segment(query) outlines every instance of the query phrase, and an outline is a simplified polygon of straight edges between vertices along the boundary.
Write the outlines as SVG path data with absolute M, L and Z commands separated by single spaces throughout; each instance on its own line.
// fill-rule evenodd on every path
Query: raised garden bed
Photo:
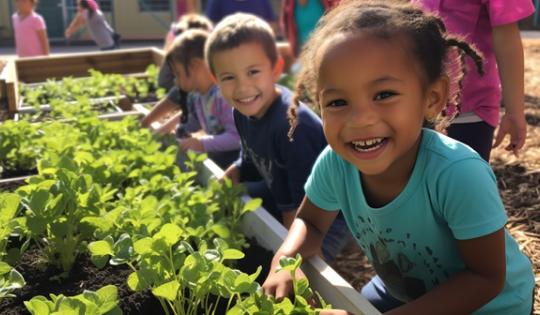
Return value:
M 33 247 L 24 253 L 16 269 L 24 275 L 27 283 L 15 298 L 0 299 L 0 308 L 3 314 L 16 315 L 29 313 L 22 303 L 37 295 L 45 292 L 70 296 L 78 294 L 83 290 L 90 290 L 94 291 L 108 284 L 116 285 L 119 291 L 119 298 L 118 303 L 124 314 L 166 314 L 158 301 L 149 291 L 135 292 L 129 289 L 126 280 L 133 270 L 125 266 L 115 266 L 107 265 L 103 268 L 96 268 L 88 255 L 81 255 L 74 266 L 70 273 L 69 279 L 63 281 L 53 280 L 61 271 L 51 266 L 42 269 L 39 262 L 43 260 L 42 254 L 37 247 Z M 269 269 L 269 263 L 275 250 L 280 246 L 286 235 L 286 230 L 264 208 L 259 208 L 254 212 L 245 214 L 242 220 L 241 229 L 249 239 L 250 246 L 244 252 L 247 258 L 241 259 L 235 267 L 247 273 L 254 273 L 261 264 L 263 268 L 257 280 L 262 283 Z M 303 264 L 302 268 L 308 277 L 312 288 L 319 292 L 325 300 L 336 308 L 346 309 L 354 314 L 376 315 L 381 314 L 321 259 L 317 257 L 311 259 Z M 206 160 L 197 167 L 197 182 L 204 185 L 212 177 L 220 176 L 222 172 L 212 161 Z M 225 304 L 222 304 L 216 314 L 225 314 Z M 245 196 L 244 201 L 249 203 L 249 198 Z
M 114 290 L 114 302 L 128 314 L 148 313 L 144 307 L 159 313 L 160 309 L 175 305 L 176 310 L 186 307 L 190 314 L 211 305 L 211 310 L 230 309 L 238 301 L 251 303 L 251 299 L 271 302 L 256 292 L 255 277 L 265 278 L 267 270 L 252 274 L 257 265 L 270 263 L 271 252 L 264 254 L 254 245 L 255 255 L 245 248 L 245 236 L 252 238 L 262 247 L 274 250 L 282 241 L 285 231 L 267 212 L 249 199 L 240 202 L 237 187 L 209 180 L 223 172 L 210 161 L 196 158 L 196 173 L 181 173 L 174 165 L 174 146 L 159 152 L 160 146 L 146 130 L 140 130 L 136 121 L 131 118 L 116 123 L 85 116 L 72 123 L 50 122 L 39 127 L 28 122 L 9 122 L 7 130 L 22 129 L 21 135 L 31 136 L 36 128 L 46 141 L 62 145 L 43 148 L 38 165 L 39 175 L 31 177 L 15 194 L 0 193 L 0 205 L 4 212 L 0 220 L 0 279 L 6 276 L 6 267 L 13 286 L 7 292 L 20 297 L 3 297 L 0 289 L 0 309 L 25 314 L 21 302 L 31 299 L 33 308 L 47 302 L 48 293 L 59 293 L 72 297 L 85 289 L 96 291 L 84 293 L 86 297 Z M 334 307 L 345 308 L 357 314 L 377 314 L 371 306 L 318 258 L 305 263 L 305 271 L 311 279 L 313 288 L 319 291 Z M 245 255 L 261 260 L 243 263 L 252 270 L 234 271 L 222 261 L 239 259 Z M 193 285 L 200 291 L 208 285 L 219 285 L 208 293 L 224 296 L 221 303 L 208 295 L 201 300 Z M 199 266 L 210 266 L 223 273 L 215 274 Z M 306 290 L 296 295 L 295 303 L 301 303 Z M 47 137 L 47 132 L 61 129 L 63 133 Z M 150 288 L 153 296 L 160 297 L 158 305 L 149 297 Z M 27 278 L 22 290 L 15 288 L 24 284 L 22 277 Z M 120 274 L 125 280 L 113 280 Z M 31 298 L 37 294 L 45 296 L 41 298 Z M 104 286 L 112 282 L 116 287 Z M 235 267 L 243 266 L 240 260 Z M 171 270 L 176 277 L 171 278 Z
M 131 103 L 154 101 L 158 99 L 161 93 L 156 91 L 157 85 L 153 87 L 151 83 L 138 84 L 137 81 L 145 81 L 147 77 L 146 73 L 149 65 L 155 65 L 154 71 L 157 76 L 157 69 L 163 60 L 163 51 L 153 48 L 145 48 L 143 49 L 131 49 L 106 52 L 101 52 L 32 58 L 9 61 L 5 67 L 0 73 L 0 91 L 4 91 L 8 112 L 12 116 L 20 110 L 28 112 L 29 106 L 38 111 L 42 105 L 45 110 L 51 101 L 60 98 L 67 102 L 74 102 L 74 98 L 69 97 L 74 88 L 79 93 L 90 98 L 100 98 L 107 96 L 127 96 Z M 116 81 L 125 81 L 125 90 L 117 89 Z M 115 90 L 112 95 L 107 92 L 109 88 Z M 85 82 L 85 80 L 91 82 L 77 85 L 79 81 Z M 114 74 L 118 75 L 111 77 L 110 82 L 107 76 Z M 52 93 L 48 94 L 47 87 Z M 96 72 L 89 72 L 92 68 Z

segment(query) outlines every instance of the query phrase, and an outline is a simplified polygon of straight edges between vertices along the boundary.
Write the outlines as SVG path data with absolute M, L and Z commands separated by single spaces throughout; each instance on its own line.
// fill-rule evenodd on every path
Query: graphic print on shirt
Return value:
M 224 132 L 224 127 L 218 118 L 221 114 L 220 109 L 216 106 L 217 98 L 219 90 L 215 85 L 210 91 L 208 95 L 200 95 L 201 108 L 204 119 L 203 123 L 205 127 L 206 132 L 211 135 L 218 135 Z
M 400 300 L 405 302 L 413 300 L 425 294 L 428 286 L 423 279 L 417 278 L 411 275 L 422 270 L 427 270 L 431 278 L 431 284 L 429 287 L 438 285 L 447 279 L 449 275 L 438 262 L 439 260 L 429 246 L 423 246 L 419 245 L 414 241 L 411 233 L 407 233 L 403 236 L 395 235 L 392 228 L 378 229 L 374 228 L 371 218 L 358 215 L 356 219 L 356 230 L 354 235 L 363 251 L 369 256 L 371 262 L 375 269 L 378 276 L 382 279 L 391 295 Z M 417 254 L 417 258 L 408 257 L 412 254 Z M 418 266 L 418 261 L 422 261 L 422 266 Z M 442 278 L 438 277 L 443 274 Z
M 252 161 L 259 173 L 263 178 L 268 188 L 272 187 L 273 179 L 272 173 L 273 165 L 273 161 L 260 156 L 248 146 L 244 139 L 241 139 L 242 143 L 242 149 L 244 154 L 243 159 L 247 159 Z

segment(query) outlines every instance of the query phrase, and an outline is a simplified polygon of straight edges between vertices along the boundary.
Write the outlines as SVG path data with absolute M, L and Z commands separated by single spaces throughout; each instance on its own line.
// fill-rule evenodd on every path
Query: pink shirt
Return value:
M 31 14 L 23 18 L 20 17 L 18 13 L 13 13 L 12 18 L 14 28 L 16 47 L 16 52 L 19 57 L 28 57 L 45 55 L 45 50 L 38 36 L 38 31 L 47 29 L 42 16 L 34 12 L 31 13 Z
M 444 19 L 447 30 L 451 33 L 462 35 L 468 41 L 474 44 L 483 53 L 485 60 L 485 73 L 482 77 L 477 72 L 473 61 L 467 57 L 467 73 L 463 82 L 461 113 L 473 112 L 486 122 L 494 127 L 498 126 L 501 96 L 500 80 L 493 48 L 492 37 L 492 29 L 496 26 L 514 23 L 530 15 L 535 11 L 531 0 L 417 0 L 423 7 L 430 11 L 437 12 Z

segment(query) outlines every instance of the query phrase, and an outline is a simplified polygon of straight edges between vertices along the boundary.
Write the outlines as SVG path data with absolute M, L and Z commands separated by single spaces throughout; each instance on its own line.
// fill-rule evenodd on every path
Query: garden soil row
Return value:
M 25 278 L 27 285 L 21 290 L 16 292 L 17 298 L 8 298 L 0 300 L 0 315 L 25 315 L 30 314 L 26 309 L 23 302 L 37 295 L 62 294 L 69 296 L 80 294 L 84 290 L 90 290 L 94 291 L 106 285 L 112 284 L 119 288 L 119 305 L 125 315 L 136 315 L 147 314 L 160 315 L 165 314 L 159 302 L 149 291 L 141 292 L 133 292 L 127 287 L 126 279 L 132 271 L 126 266 L 114 266 L 108 265 L 102 269 L 97 269 L 86 255 L 80 257 L 70 273 L 69 278 L 64 281 L 50 280 L 60 273 L 57 269 L 49 267 L 45 269 L 41 267 L 43 260 L 38 247 L 33 247 L 24 253 L 20 263 L 15 267 Z M 246 257 L 238 262 L 237 268 L 249 274 L 254 273 L 259 266 L 264 267 L 257 280 L 261 284 L 268 273 L 273 253 L 259 246 L 253 240 L 249 240 L 250 247 L 243 250 Z

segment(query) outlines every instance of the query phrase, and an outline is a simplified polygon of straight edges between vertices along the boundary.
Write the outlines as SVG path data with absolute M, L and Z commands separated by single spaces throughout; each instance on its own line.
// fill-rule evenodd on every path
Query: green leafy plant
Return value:
M 58 295 L 50 294 L 50 300 L 43 296 L 38 296 L 34 297 L 29 301 L 24 302 L 27 309 L 32 315 L 75 315 L 79 314 L 90 315 L 121 315 L 122 312 L 118 305 L 118 289 L 112 285 L 108 285 L 96 291 L 92 291 L 86 290 L 81 294 L 71 297 L 67 297 L 63 295 Z
M 20 199 L 17 194 L 9 193 L 1 193 L 0 196 L 0 258 L 1 261 L 7 254 L 7 250 L 8 238 L 19 225 L 19 222 L 15 218 L 17 214 L 19 209 Z
M 4 262 L 0 261 L 0 299 L 8 297 L 14 297 L 13 292 L 21 288 L 26 284 L 24 279 L 22 275 L 16 270 Z
M 42 167 L 42 177 L 35 177 L 30 180 L 28 185 L 19 188 L 18 192 L 21 196 L 26 218 L 25 231 L 42 249 L 47 255 L 50 262 L 55 264 L 66 273 L 61 276 L 66 276 L 80 252 L 85 249 L 84 242 L 90 238 L 93 232 L 84 221 L 85 217 L 98 215 L 107 211 L 107 204 L 113 197 L 116 190 L 108 186 L 103 187 L 94 183 L 89 175 L 80 173 L 77 165 L 68 155 L 63 158 L 61 163 L 55 167 Z
M 229 299 L 226 307 L 230 307 L 232 301 L 243 294 L 253 294 L 258 290 L 259 286 L 255 281 L 261 269 L 259 268 L 255 274 L 248 275 L 223 265 L 225 260 L 235 260 L 243 258 L 244 254 L 239 250 L 228 248 L 225 242 L 215 241 L 216 249 L 209 249 L 203 241 L 196 252 L 186 241 L 178 242 L 182 231 L 175 225 L 165 225 L 155 237 L 142 239 L 134 243 L 134 251 L 140 257 L 135 272 L 128 277 L 128 286 L 135 291 L 150 289 L 154 295 L 160 300 L 167 314 L 214 314 L 221 298 Z M 216 297 L 213 302 L 211 296 Z
M 298 279 L 295 277 L 297 269 L 301 267 L 302 261 L 301 255 L 297 255 L 296 258 L 288 257 L 282 257 L 280 260 L 280 267 L 277 268 L 276 272 L 284 270 L 289 272 L 293 280 L 293 299 L 287 297 L 279 302 L 275 301 L 273 297 L 266 296 L 260 291 L 240 301 L 231 309 L 227 313 L 227 315 L 250 315 L 269 314 L 276 315 L 299 314 L 313 315 L 318 314 L 323 309 L 330 309 L 331 305 L 325 303 L 318 293 L 314 292 L 310 287 L 307 278 Z M 322 306 L 320 308 L 312 307 L 313 302 L 314 303 Z
M 118 104 L 120 96 L 125 93 L 129 98 L 136 99 L 146 99 L 154 92 L 154 97 L 152 98 L 156 100 L 164 96 L 164 90 L 158 88 L 157 80 L 159 69 L 154 65 L 149 65 L 143 75 L 133 76 L 127 76 L 119 74 L 105 74 L 93 69 L 89 70 L 89 77 L 81 78 L 66 77 L 61 80 L 48 80 L 40 84 L 20 85 L 20 93 L 25 105 L 36 108 L 38 118 L 41 110 L 40 105 L 49 104 L 53 112 L 59 105 L 58 100 L 63 104 L 74 103 L 69 105 L 73 108 L 78 108 L 79 106 L 76 101 L 82 97 L 94 99 L 109 97 L 114 97 L 114 104 Z M 107 101 L 103 102 L 97 101 L 92 104 L 92 108 L 107 111 Z

